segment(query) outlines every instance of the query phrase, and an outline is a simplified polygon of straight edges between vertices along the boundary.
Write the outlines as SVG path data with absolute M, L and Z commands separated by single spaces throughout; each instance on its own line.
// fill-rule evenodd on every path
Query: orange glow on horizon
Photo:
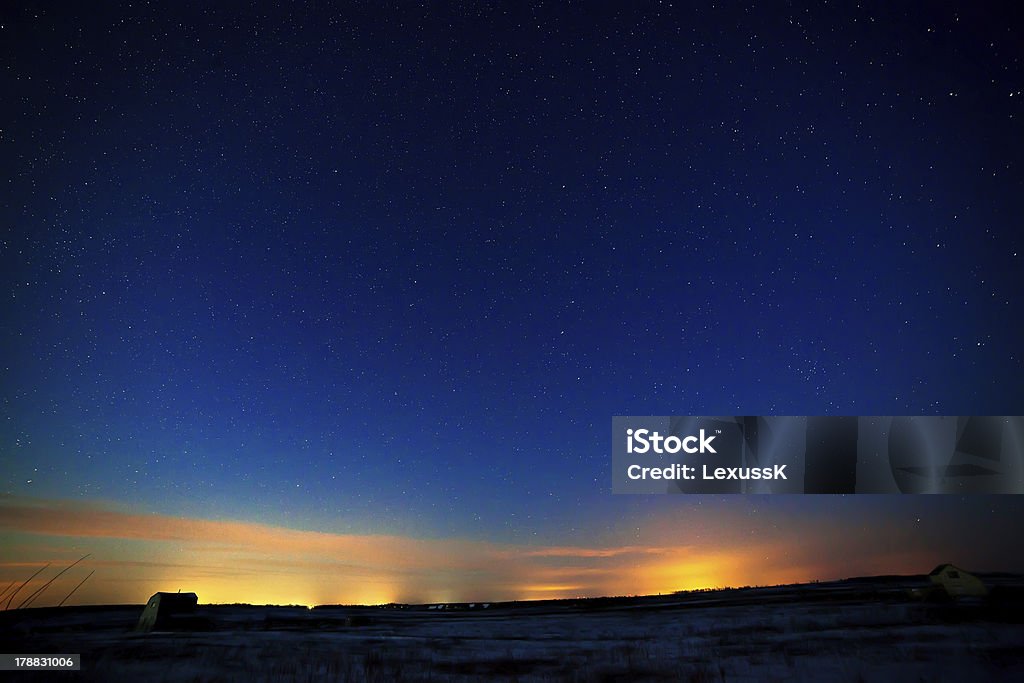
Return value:
M 0 578 L 2 585 L 28 578 L 29 571 L 51 561 L 51 568 L 23 590 L 30 591 L 85 552 L 93 552 L 92 558 L 60 579 L 33 606 L 56 605 L 91 569 L 96 571 L 67 604 L 142 604 L 156 591 L 196 592 L 201 603 L 292 604 L 296 605 L 473 602 L 654 594 L 715 587 L 779 584 L 856 575 L 858 566 L 866 572 L 924 571 L 934 563 L 904 545 L 894 544 L 891 554 L 877 553 L 855 564 L 844 554 L 816 548 L 835 540 L 835 533 L 814 538 L 814 547 L 797 531 L 776 539 L 734 541 L 728 510 L 708 519 L 718 527 L 709 537 L 723 540 L 713 543 L 678 537 L 678 530 L 666 521 L 666 533 L 647 545 L 544 546 L 504 544 L 460 539 L 426 539 L 386 535 L 356 535 L 296 530 L 259 524 L 132 514 L 62 501 L 26 501 L 0 498 L 0 531 L 4 532 Z

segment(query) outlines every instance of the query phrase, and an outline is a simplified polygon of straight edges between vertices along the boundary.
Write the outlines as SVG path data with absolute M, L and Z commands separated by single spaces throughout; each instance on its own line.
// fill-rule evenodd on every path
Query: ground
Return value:
M 928 680 L 1024 680 L 1024 624 L 1018 590 L 971 602 L 923 599 L 891 581 L 724 591 L 644 598 L 495 604 L 488 608 L 435 610 L 420 605 L 402 608 L 201 606 L 184 631 L 141 634 L 132 631 L 143 606 L 33 610 L 3 613 L 0 623 L 6 652 L 80 653 L 82 672 L 61 674 L 60 679 L 81 681 L 144 680 L 148 682 L 340 680 L 364 681 L 467 681 L 481 678 L 522 681 L 745 680 L 909 681 Z M 55 680 L 55 674 L 18 674 L 18 680 Z

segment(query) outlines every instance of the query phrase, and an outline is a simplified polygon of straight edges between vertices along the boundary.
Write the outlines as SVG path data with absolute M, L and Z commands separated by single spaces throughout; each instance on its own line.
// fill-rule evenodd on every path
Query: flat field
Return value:
M 17 673 L 17 680 L 192 682 L 219 681 L 463 681 L 483 679 L 518 681 L 713 681 L 724 680 L 929 681 L 1024 680 L 1024 605 L 1018 588 L 1011 586 L 989 599 L 970 601 L 933 601 L 911 598 L 904 582 L 862 580 L 803 586 L 743 589 L 664 596 L 492 604 L 486 609 L 461 605 L 442 610 L 423 606 L 381 607 L 271 607 L 200 605 L 186 630 L 138 633 L 132 630 L 142 610 L 142 605 L 25 610 L 0 613 L 3 652 L 81 654 L 81 673 Z

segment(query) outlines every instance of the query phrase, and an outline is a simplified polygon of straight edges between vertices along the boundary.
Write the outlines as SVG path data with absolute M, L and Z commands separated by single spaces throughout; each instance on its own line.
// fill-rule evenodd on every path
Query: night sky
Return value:
M 298 602 L 485 599 L 636 593 L 897 572 L 920 573 L 945 560 L 980 570 L 1024 570 L 1024 550 L 1004 538 L 1024 535 L 1022 497 L 618 496 L 611 494 L 612 415 L 1023 414 L 1024 406 L 1023 278 L 1024 40 L 1012 3 L 673 4 L 669 3 L 306 3 L 262 8 L 136 4 L 20 3 L 0 13 L 0 279 L 0 585 L 93 553 L 76 571 L 97 571 L 76 602 L 144 602 L 154 590 L 195 590 L 203 601 Z

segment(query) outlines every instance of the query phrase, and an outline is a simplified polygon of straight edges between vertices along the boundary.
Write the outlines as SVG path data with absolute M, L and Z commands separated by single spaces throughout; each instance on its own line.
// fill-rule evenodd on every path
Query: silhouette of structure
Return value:
M 942 587 L 952 597 L 983 597 L 988 595 L 988 589 L 979 578 L 949 563 L 937 566 L 929 575 L 930 580 L 937 586 Z
M 193 593 L 175 593 L 157 592 L 150 598 L 142 614 L 136 627 L 137 632 L 147 632 L 155 630 L 174 630 L 181 627 L 186 627 L 193 621 L 192 617 L 198 602 L 197 595 Z

